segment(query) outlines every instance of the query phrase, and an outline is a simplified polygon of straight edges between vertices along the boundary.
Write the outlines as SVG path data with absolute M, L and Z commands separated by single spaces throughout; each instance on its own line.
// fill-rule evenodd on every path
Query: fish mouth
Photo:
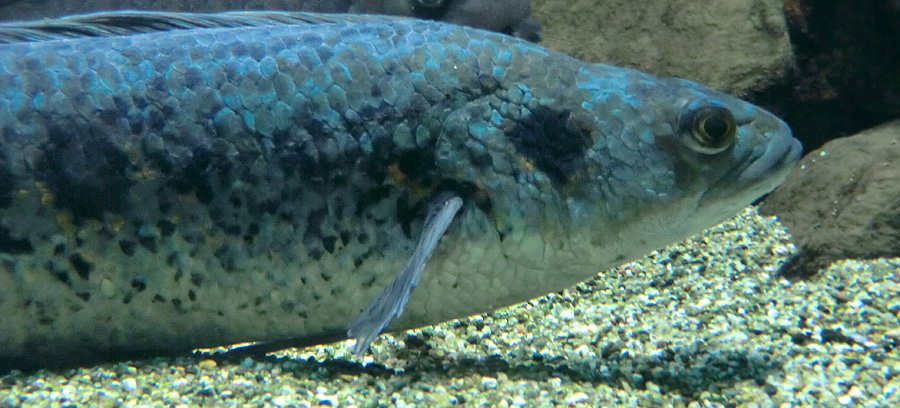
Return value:
M 745 168 L 741 172 L 737 180 L 738 185 L 749 185 L 763 181 L 770 180 L 778 180 L 774 185 L 780 184 L 797 162 L 798 162 L 802 152 L 802 146 L 798 139 L 793 138 L 789 132 L 785 136 L 776 136 L 768 138 L 767 148 L 763 154 L 754 160 Z M 780 177 L 772 177 L 776 175 Z

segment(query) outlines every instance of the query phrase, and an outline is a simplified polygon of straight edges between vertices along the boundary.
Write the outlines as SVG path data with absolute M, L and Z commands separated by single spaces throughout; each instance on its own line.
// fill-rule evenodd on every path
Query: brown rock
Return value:
M 836 260 L 848 258 L 865 259 L 900 256 L 900 121 L 894 121 L 850 137 L 834 140 L 803 158 L 796 169 L 788 178 L 760 207 L 760 214 L 777 215 L 794 238 L 799 250 L 798 254 L 782 268 L 784 276 L 798 278 L 812 276 Z
M 760 88 L 785 74 L 793 56 L 780 0 L 681 1 L 661 0 L 638 1 L 622 0 L 534 0 L 532 4 L 532 15 L 543 27 L 542 45 L 570 54 L 587 61 L 634 67 L 661 76 L 675 76 L 700 82 L 731 93 L 740 94 Z

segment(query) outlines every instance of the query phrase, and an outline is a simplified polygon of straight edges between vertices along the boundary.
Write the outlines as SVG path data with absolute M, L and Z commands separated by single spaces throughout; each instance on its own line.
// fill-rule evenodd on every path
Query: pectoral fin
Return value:
M 426 219 L 425 224 L 414 252 L 406 265 L 385 289 L 361 314 L 351 325 L 347 333 L 349 338 L 356 338 L 357 341 L 353 349 L 353 353 L 360 357 L 367 351 L 370 345 L 393 318 L 401 315 L 412 291 L 418 284 L 428 258 L 433 252 L 438 241 L 445 232 L 462 205 L 462 199 L 456 196 L 452 196 L 440 200 L 433 204 Z

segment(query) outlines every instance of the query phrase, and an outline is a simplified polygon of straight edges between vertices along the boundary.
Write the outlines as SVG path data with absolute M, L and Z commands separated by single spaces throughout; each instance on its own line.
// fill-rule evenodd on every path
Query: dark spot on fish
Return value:
M 158 248 L 157 247 L 157 237 L 152 234 L 141 234 L 139 231 L 138 242 L 151 252 L 156 253 Z
M 486 94 L 494 94 L 499 87 L 499 83 L 496 77 L 491 75 L 480 73 L 477 78 L 479 84 L 482 90 Z
M 238 57 L 242 56 L 247 55 L 248 51 L 248 49 L 246 45 L 242 42 L 235 42 L 230 48 L 230 53 L 234 56 Z
M 167 200 L 161 198 L 158 205 L 160 213 L 164 214 L 168 214 L 171 211 L 172 207 L 172 203 Z M 157 192 L 157 197 L 163 197 L 165 196 L 164 192 L 160 191 L 161 192 Z
M 334 56 L 334 54 L 331 50 L 326 47 L 318 47 L 317 49 L 316 47 L 316 52 L 321 60 L 325 62 L 330 59 Z
M 191 274 L 190 281 L 193 285 L 198 287 L 202 284 L 204 280 L 204 276 L 202 273 L 198 272 L 192 272 Z
M 99 110 L 96 114 L 98 119 L 103 123 L 110 126 L 114 125 L 120 118 L 126 117 L 126 113 L 118 109 L 105 109 Z
M 122 252 L 129 257 L 133 255 L 136 251 L 137 243 L 131 240 L 123 239 L 119 241 L 119 246 Z
M 91 296 L 91 293 L 87 291 L 83 290 L 78 290 L 80 291 L 76 291 L 76 296 L 84 301 L 89 301 Z
M 132 118 L 129 123 L 131 133 L 134 134 L 141 134 L 144 128 L 144 122 L 136 120 Z
M 237 249 L 228 243 L 224 243 L 213 252 L 214 256 L 218 259 L 223 269 L 230 272 L 233 272 L 237 270 Z
M 133 300 L 134 294 L 130 292 L 128 294 L 127 292 L 123 298 L 123 304 L 128 304 Z
M 404 234 L 407 238 L 411 238 L 411 224 L 419 215 L 420 210 L 422 206 L 422 202 L 411 203 L 408 197 L 403 196 L 399 198 L 396 202 L 395 212 L 397 221 L 399 223 Z
M 196 301 L 196 292 L 192 289 L 188 291 L 188 296 L 189 300 L 194 301 Z
M 182 303 L 182 301 L 181 300 L 177 298 L 173 298 L 172 300 L 171 298 L 171 302 L 176 309 L 181 309 Z
M 327 236 L 322 238 L 322 242 L 325 250 L 330 253 L 334 253 L 336 246 L 337 237 L 329 236 Z
M 69 211 L 76 221 L 92 218 L 100 218 L 104 212 L 119 212 L 123 210 L 126 194 L 132 182 L 127 178 L 129 162 L 125 153 L 119 147 L 107 140 L 102 132 L 95 134 L 89 132 L 76 134 L 69 133 L 64 125 L 51 127 L 49 134 L 49 140 L 44 147 L 44 159 L 41 163 L 40 176 L 55 196 L 54 202 L 58 207 Z
M 12 172 L 9 168 L 8 159 L 5 154 L 0 154 L 0 208 L 5 208 L 12 204 L 13 196 L 17 183 Z M 0 246 L 0 250 L 2 250 L 2 246 Z
M 162 295 L 158 294 L 154 295 L 154 296 L 152 301 L 155 303 L 163 303 L 166 301 L 164 297 Z
M 362 194 L 357 202 L 356 211 L 355 215 L 358 217 L 362 215 L 363 210 L 370 206 L 379 202 L 387 198 L 390 194 L 390 187 L 386 186 L 377 186 L 379 187 L 372 188 Z M 361 242 L 365 238 L 360 237 Z
M 240 225 L 233 224 L 231 225 L 225 225 L 223 229 L 226 234 L 234 236 L 240 235 L 242 233 Z
M 160 220 L 155 224 L 159 230 L 164 237 L 169 237 L 175 231 L 176 225 L 172 222 L 168 220 Z
M 267 54 L 266 50 L 261 44 L 257 43 L 251 43 L 253 42 L 247 44 L 249 56 L 258 62 L 262 60 Z
M 48 262 L 48 268 L 55 278 L 61 282 L 67 285 L 71 285 L 71 281 L 70 276 L 68 272 L 65 268 L 60 267 L 54 262 Z
M 144 291 L 147 287 L 147 285 L 143 278 L 138 277 L 131 279 L 131 286 L 135 291 L 140 292 Z
M 379 100 L 382 95 L 382 91 L 378 84 L 374 84 L 370 87 L 369 96 L 370 96 Z
M 189 68 L 184 72 L 184 77 L 185 85 L 193 89 L 197 84 L 201 84 L 203 81 L 203 75 L 201 71 L 195 68 Z
M 40 311 L 40 315 L 38 315 L 38 324 L 45 326 L 47 326 L 53 324 L 56 320 L 51 316 L 47 316 L 46 314 L 46 310 L 42 308 Z
M 369 236 L 367 233 L 363 232 L 358 235 L 357 239 L 359 243 L 364 245 L 368 243 L 369 241 Z
M 214 196 L 213 188 L 210 183 L 210 175 L 217 170 L 213 167 L 214 159 L 211 152 L 207 150 L 198 148 L 193 151 L 190 159 L 185 163 L 179 163 L 181 169 L 173 169 L 168 172 L 169 176 L 168 185 L 177 192 L 181 194 L 186 194 L 192 191 L 202 204 L 207 205 L 211 202 Z
M 260 210 L 266 214 L 273 215 L 277 213 L 280 206 L 279 202 L 275 200 L 267 200 L 259 204 Z
M 80 253 L 76 253 L 69 256 L 69 261 L 79 276 L 80 277 L 85 280 L 88 280 L 89 278 L 92 267 L 91 263 L 86 260 Z
M 315 236 L 319 235 L 321 232 L 321 221 L 325 218 L 326 214 L 326 208 L 319 208 L 314 210 L 310 211 L 307 217 L 307 221 L 308 229 L 307 234 L 311 234 Z
M 284 311 L 289 313 L 293 311 L 296 307 L 294 303 L 289 301 L 285 301 L 281 303 L 281 307 Z
M 545 173 L 555 183 L 565 183 L 576 171 L 584 166 L 584 154 L 591 145 L 591 122 L 585 117 L 586 113 L 580 110 L 569 111 L 563 110 L 554 110 L 541 106 L 532 111 L 531 115 L 514 122 L 510 121 L 512 125 L 503 131 L 519 153 L 533 163 L 537 169 Z
M 0 252 L 16 255 L 26 254 L 34 252 L 34 248 L 28 239 L 21 239 L 13 237 L 10 231 L 2 226 L 0 226 Z

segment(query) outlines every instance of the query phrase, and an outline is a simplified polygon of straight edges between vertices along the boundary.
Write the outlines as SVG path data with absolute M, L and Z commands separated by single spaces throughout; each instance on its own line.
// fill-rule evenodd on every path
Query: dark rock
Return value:
M 900 116 L 900 47 L 896 46 L 900 38 L 900 1 L 836 1 L 788 0 L 783 4 L 796 61 L 784 82 L 749 98 L 756 103 L 769 108 L 784 118 L 793 128 L 796 136 L 810 150 L 819 148 L 827 141 L 859 132 Z
M 760 214 L 777 215 L 793 237 L 800 252 L 782 268 L 782 273 L 789 278 L 810 277 L 836 260 L 848 258 L 863 259 L 900 256 L 900 121 L 894 121 L 851 137 L 834 140 L 803 158 L 794 172 L 760 207 Z

